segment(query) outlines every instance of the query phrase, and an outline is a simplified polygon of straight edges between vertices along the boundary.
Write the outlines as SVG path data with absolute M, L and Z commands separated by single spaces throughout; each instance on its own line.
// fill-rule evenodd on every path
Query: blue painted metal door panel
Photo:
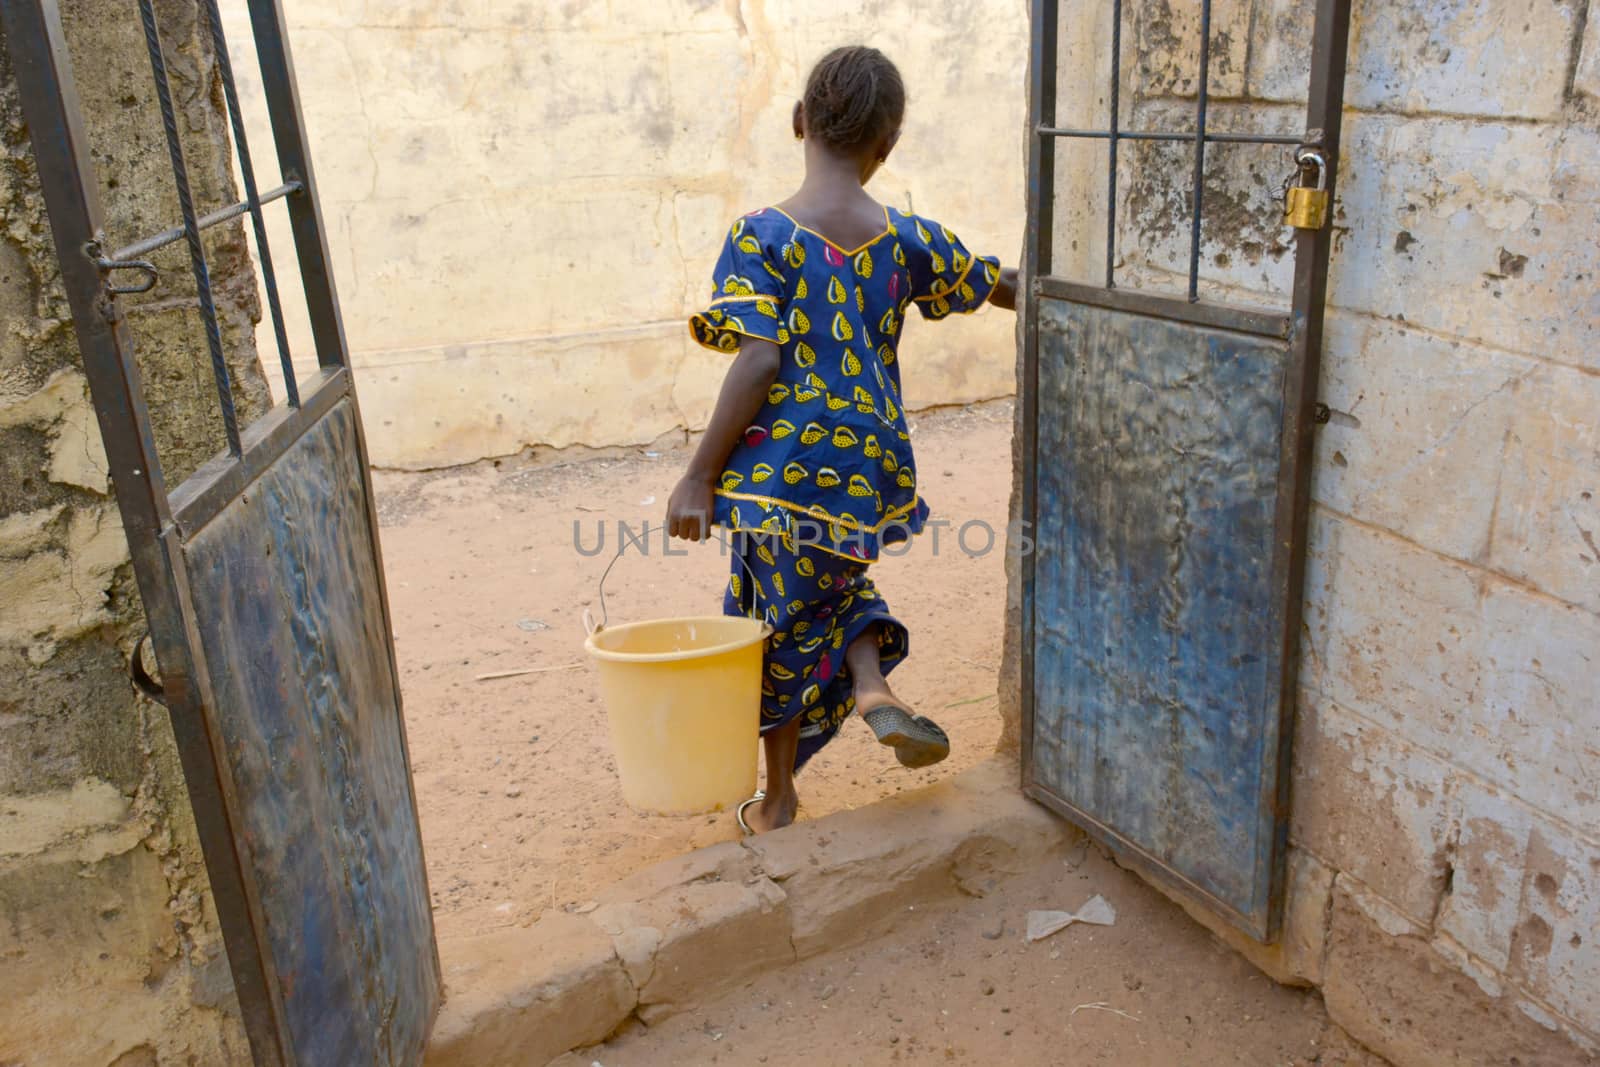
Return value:
M 1142 858 L 1260 935 L 1268 933 L 1272 883 L 1284 832 L 1278 802 L 1283 659 L 1283 599 L 1271 586 L 1288 342 L 1060 300 L 1042 299 L 1038 308 L 1038 363 L 1033 702 L 1031 786 L 1115 845 Z
M 215 693 L 214 719 L 237 801 L 237 839 L 254 874 L 259 920 L 287 1039 L 286 1062 L 344 1067 L 419 1064 L 442 990 L 426 879 L 382 595 L 355 407 L 345 397 L 320 418 L 248 488 L 192 537 L 185 549 L 198 629 Z

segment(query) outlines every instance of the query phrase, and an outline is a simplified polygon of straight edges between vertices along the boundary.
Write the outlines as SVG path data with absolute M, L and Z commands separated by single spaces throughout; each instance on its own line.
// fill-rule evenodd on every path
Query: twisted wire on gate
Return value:
M 272 320 L 284 378 L 287 401 L 290 406 L 299 407 L 300 400 L 263 216 L 232 69 L 230 56 L 220 16 L 217 0 L 206 0 L 206 13 L 209 20 L 216 59 L 221 76 L 248 206 L 252 219 L 260 261 L 264 287 Z
M 218 393 L 221 412 L 230 453 L 238 457 L 242 452 L 230 378 L 223 352 L 220 330 L 210 284 L 209 275 L 178 133 L 174 108 L 152 0 L 139 0 L 140 10 L 187 242 Z

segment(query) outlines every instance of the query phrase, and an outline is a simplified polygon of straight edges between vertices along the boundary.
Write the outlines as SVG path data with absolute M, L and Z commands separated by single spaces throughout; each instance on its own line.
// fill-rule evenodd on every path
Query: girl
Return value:
M 813 69 L 792 118 L 795 137 L 805 142 L 806 177 L 792 198 L 736 220 L 715 268 L 713 298 L 689 323 L 696 342 L 735 356 L 705 434 L 667 506 L 669 535 L 700 542 L 714 524 L 732 532 L 735 558 L 723 608 L 727 614 L 761 614 L 774 629 L 765 653 L 761 714 L 767 789 L 739 808 L 739 823 L 749 833 L 790 825 L 799 805 L 793 776 L 837 731 L 854 710 L 907 767 L 931 766 L 950 752 L 945 732 L 893 696 L 885 677 L 907 655 L 908 631 L 889 611 L 866 571 L 883 549 L 920 531 L 927 517 L 902 407 L 897 344 L 912 305 L 928 320 L 977 310 L 987 303 L 1014 309 L 1016 274 L 989 257 L 975 257 L 939 223 L 880 205 L 863 189 L 899 140 L 906 96 L 898 70 L 881 52 L 865 46 L 830 51 Z

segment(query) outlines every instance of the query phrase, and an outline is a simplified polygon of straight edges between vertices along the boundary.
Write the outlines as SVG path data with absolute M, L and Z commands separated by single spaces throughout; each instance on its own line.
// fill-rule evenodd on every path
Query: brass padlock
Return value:
M 1316 169 L 1315 185 L 1298 184 L 1289 186 L 1285 191 L 1284 222 L 1297 229 L 1318 230 L 1325 225 L 1328 217 L 1329 195 L 1326 185 L 1327 175 L 1326 161 L 1321 152 L 1308 148 L 1296 149 L 1295 160 L 1298 167 L 1298 174 L 1303 184 L 1308 170 Z

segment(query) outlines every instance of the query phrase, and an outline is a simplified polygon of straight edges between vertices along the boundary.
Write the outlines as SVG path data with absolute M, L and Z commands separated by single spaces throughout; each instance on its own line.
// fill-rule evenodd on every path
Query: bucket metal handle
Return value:
M 619 537 L 619 547 L 600 577 L 598 585 L 598 599 L 601 612 L 601 620 L 596 622 L 590 609 L 584 608 L 583 621 L 587 634 L 591 635 L 605 628 L 609 621 L 605 600 L 604 585 L 612 569 L 625 553 L 629 542 Z M 734 557 L 745 571 L 753 585 L 756 579 L 751 567 L 744 559 L 742 553 L 735 553 Z M 646 522 L 641 531 L 641 535 L 645 540 L 652 532 L 664 532 L 667 528 L 666 524 L 653 528 Z M 754 620 L 758 620 L 753 596 L 750 609 L 746 616 Z

